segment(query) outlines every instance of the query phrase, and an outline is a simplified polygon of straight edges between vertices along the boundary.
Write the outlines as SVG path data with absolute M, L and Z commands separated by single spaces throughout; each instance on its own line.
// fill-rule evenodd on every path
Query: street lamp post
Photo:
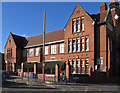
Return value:
M 46 11 L 44 11 L 44 25 L 43 38 L 43 81 L 45 81 L 45 21 Z

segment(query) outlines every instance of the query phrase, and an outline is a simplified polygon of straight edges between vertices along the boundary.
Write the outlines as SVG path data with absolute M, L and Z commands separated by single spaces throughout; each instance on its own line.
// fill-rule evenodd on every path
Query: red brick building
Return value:
M 62 69 L 66 71 L 66 75 L 68 79 L 72 74 L 75 75 L 87 75 L 91 76 L 91 72 L 103 72 L 107 73 L 107 76 L 115 76 L 120 75 L 119 69 L 120 67 L 120 59 L 119 55 L 120 51 L 119 43 L 120 33 L 120 23 L 119 25 L 120 20 L 119 15 L 120 17 L 120 11 L 119 2 L 114 2 L 116 1 L 112 0 L 109 5 L 110 8 L 108 10 L 106 3 L 101 3 L 100 8 L 100 12 L 91 15 L 84 10 L 78 3 L 77 6 L 76 6 L 67 23 L 64 28 L 56 31 L 49 32 L 45 34 L 45 64 L 47 64 L 47 69 L 45 70 L 52 74 L 55 72 L 55 65 L 52 64 L 59 64 L 60 66 L 59 70 L 60 72 L 58 73 L 61 73 Z M 33 63 L 29 69 L 29 71 L 36 73 L 42 73 L 42 66 L 38 65 L 37 66 L 34 64 L 42 63 L 42 54 L 43 40 L 43 36 L 42 34 L 26 38 L 27 37 L 23 37 L 10 33 L 5 48 L 5 61 L 7 62 L 6 66 L 6 70 L 9 71 L 15 72 L 19 72 L 20 68 L 23 71 L 21 64 L 25 66 L 22 67 L 27 68 L 25 67 L 29 66 L 24 63 Z M 27 72 L 26 68 L 23 72 Z M 69 64 L 65 66 L 64 64 Z

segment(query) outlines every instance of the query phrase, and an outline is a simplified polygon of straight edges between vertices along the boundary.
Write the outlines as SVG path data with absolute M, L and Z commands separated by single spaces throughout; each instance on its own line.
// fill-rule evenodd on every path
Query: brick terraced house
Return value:
M 63 29 L 58 30 L 46 33 L 45 36 L 45 73 L 47 74 L 56 75 L 56 77 L 60 75 L 60 76 L 64 73 L 67 77 L 68 82 L 73 76 L 86 77 L 94 76 L 96 74 L 95 73 L 102 78 L 105 78 L 101 76 L 103 76 L 107 77 L 112 76 L 116 76 L 120 75 L 120 45 L 119 47 L 120 39 L 120 17 L 119 19 L 120 13 L 120 9 L 119 2 L 114 2 L 116 1 L 112 0 L 109 5 L 109 10 L 106 3 L 101 3 L 100 8 L 100 12 L 91 15 L 84 10 L 78 3 L 77 6 L 76 6 L 67 23 Z M 39 79 L 42 73 L 42 58 L 43 40 L 43 36 L 42 34 L 30 37 L 27 38 L 10 33 L 7 42 L 5 46 L 5 55 L 6 67 L 6 71 L 8 71 L 16 73 L 24 73 L 24 77 L 28 71 L 28 69 L 30 73 L 38 74 Z M 55 65 L 58 64 L 57 66 Z M 47 75 L 46 78 L 47 80 Z

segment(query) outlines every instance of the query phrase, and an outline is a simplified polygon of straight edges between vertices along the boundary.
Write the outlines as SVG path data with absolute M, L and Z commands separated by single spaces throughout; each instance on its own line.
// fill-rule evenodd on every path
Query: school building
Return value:
M 98 77 L 101 76 L 100 78 L 108 77 L 113 76 L 120 76 L 120 45 L 119 47 L 120 41 L 120 7 L 119 2 L 114 1 L 116 0 L 112 0 L 109 4 L 109 9 L 105 2 L 100 4 L 100 11 L 99 13 L 91 14 L 87 13 L 78 3 L 75 8 L 68 21 L 64 28 L 58 30 L 45 33 L 45 77 L 46 80 L 53 80 L 53 76 L 55 75 L 56 77 L 56 81 L 59 81 L 61 76 L 64 74 L 67 78 L 68 81 L 72 80 L 72 77 L 76 76 L 81 77 L 88 77 L 98 75 Z M 43 59 L 43 34 L 38 35 L 30 37 L 24 37 L 13 34 L 10 32 L 8 39 L 5 46 L 5 53 L 6 71 L 10 71 L 12 73 L 18 73 L 19 75 L 24 74 L 24 77 L 27 77 L 28 71 L 30 76 L 33 73 L 37 75 L 39 79 L 43 79 L 43 63 L 42 65 Z

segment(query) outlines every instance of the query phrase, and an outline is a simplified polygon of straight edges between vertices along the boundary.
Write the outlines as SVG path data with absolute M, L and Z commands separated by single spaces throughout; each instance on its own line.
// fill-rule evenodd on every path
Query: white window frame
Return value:
M 89 51 L 89 38 L 87 36 L 85 42 L 86 40 L 86 51 Z
M 39 54 L 40 48 L 35 48 L 35 56 L 39 56 Z
M 45 46 L 45 55 L 48 55 L 48 46 Z
M 64 43 L 60 44 L 59 45 L 59 53 L 64 53 Z
M 86 38 L 82 37 L 81 40 L 81 51 L 84 51 L 85 48 L 84 43 L 84 39 Z
M 86 59 L 85 62 L 85 73 L 88 74 L 89 72 L 88 73 L 89 69 L 89 59 Z M 88 65 L 88 69 L 87 67 Z
M 76 73 L 75 68 L 75 60 L 73 60 L 73 73 Z
M 72 52 L 72 41 L 70 40 L 69 39 L 68 44 L 69 42 L 68 47 L 69 45 L 68 49 L 69 53 Z
M 75 19 L 73 19 L 72 22 L 72 32 L 75 33 L 76 31 L 75 32 L 76 28 L 75 30 L 76 26 Z M 74 23 L 74 24 L 73 25 L 73 23 Z
M 82 17 L 81 20 L 81 31 L 84 31 L 84 17 Z
M 73 41 L 73 52 L 76 52 L 76 41 L 75 39 L 72 40 L 75 41 L 74 43 Z
M 31 49 L 29 49 L 29 57 L 32 57 L 33 55 L 33 48 Z
M 51 45 L 51 54 L 56 54 L 56 45 Z
M 82 60 L 81 58 L 81 74 L 84 74 L 84 63 L 85 63 L 83 58 Z
M 77 73 L 80 73 L 80 69 L 79 71 L 80 67 L 80 59 L 77 59 Z
M 80 50 L 80 38 L 77 38 L 77 52 L 81 51 Z
M 77 32 L 80 32 L 80 18 L 78 18 L 77 21 Z

